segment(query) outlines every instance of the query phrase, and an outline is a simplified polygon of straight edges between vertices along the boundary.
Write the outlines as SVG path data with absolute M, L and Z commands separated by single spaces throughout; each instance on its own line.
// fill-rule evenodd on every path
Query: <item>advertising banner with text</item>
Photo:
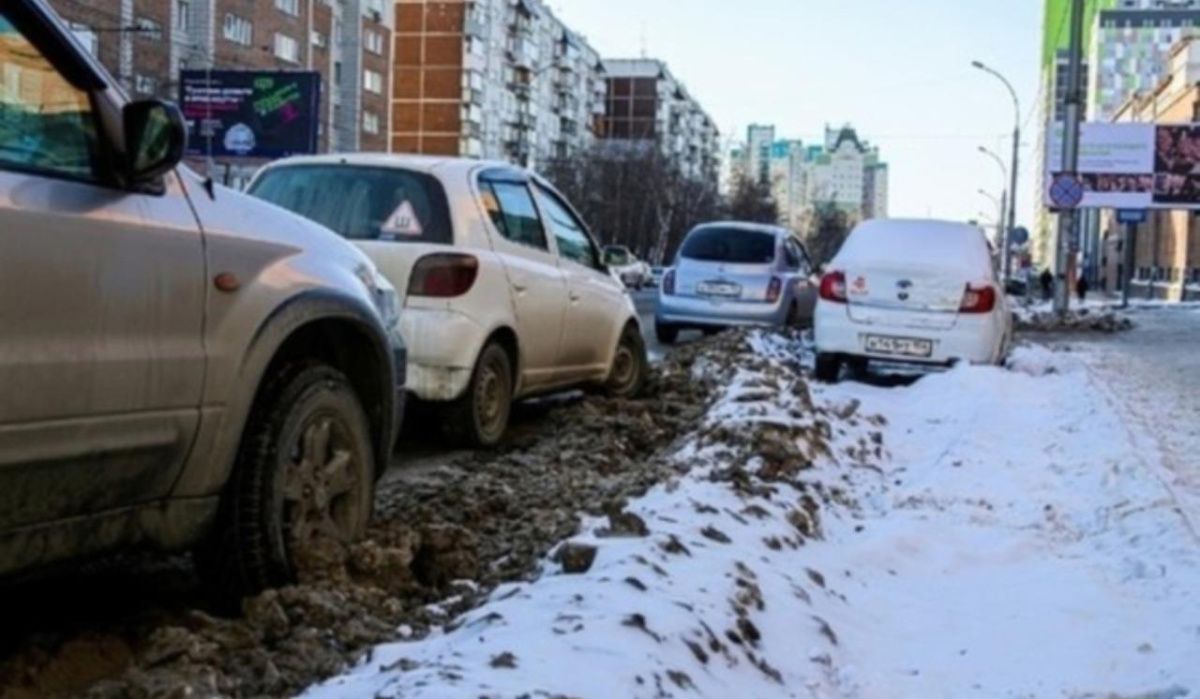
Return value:
M 187 154 L 191 156 L 237 156 L 257 158 L 276 158 L 290 155 L 315 153 L 317 149 L 320 95 L 320 74 L 312 71 L 274 71 L 186 70 L 181 73 L 180 103 L 188 128 Z
M 1165 208 L 1174 209 L 1200 208 L 1200 124 L 1100 123 L 1086 123 L 1081 126 L 1078 178 L 1083 188 L 1083 196 L 1078 208 L 1102 208 L 1125 209 Z M 1055 208 L 1049 187 L 1061 169 L 1062 153 L 1062 129 L 1060 123 L 1054 130 L 1047 148 L 1047 191 L 1043 193 L 1047 207 Z

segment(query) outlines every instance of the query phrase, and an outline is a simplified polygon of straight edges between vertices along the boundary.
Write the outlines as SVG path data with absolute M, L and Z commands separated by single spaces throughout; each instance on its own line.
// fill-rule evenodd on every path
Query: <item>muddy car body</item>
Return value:
M 293 576 L 297 525 L 315 505 L 284 492 L 303 469 L 340 454 L 337 478 L 347 477 L 356 514 L 336 514 L 338 534 L 352 535 L 364 527 L 375 475 L 388 459 L 402 402 L 404 350 L 397 331 L 395 292 L 358 250 L 307 220 L 204 180 L 179 164 L 185 133 L 181 115 L 168 103 L 130 102 L 103 68 L 84 52 L 41 0 L 20 0 L 0 6 L 0 65 L 43 89 L 0 94 L 8 149 L 0 150 L 0 458 L 0 575 L 140 544 L 176 551 L 203 543 L 224 590 L 232 595 L 287 581 Z M 333 508 L 333 477 L 318 494 Z

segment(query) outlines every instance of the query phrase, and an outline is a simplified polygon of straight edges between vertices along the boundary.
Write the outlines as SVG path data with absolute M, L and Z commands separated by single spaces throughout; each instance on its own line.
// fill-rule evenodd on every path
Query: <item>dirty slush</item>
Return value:
M 359 659 L 374 644 L 399 637 L 419 638 L 481 603 L 497 584 L 536 577 L 539 563 L 563 540 L 578 532 L 581 514 L 607 516 L 614 530 L 646 526 L 624 510 L 624 504 L 688 466 L 668 457 L 687 435 L 730 444 L 729 467 L 719 474 L 735 487 L 753 487 L 739 467 L 755 459 L 768 464 L 754 479 L 790 478 L 788 471 L 811 463 L 804 453 L 822 447 L 822 434 L 696 434 L 706 410 L 738 366 L 759 364 L 743 333 L 730 332 L 679 348 L 653 370 L 644 398 L 630 401 L 588 396 L 550 406 L 533 433 L 517 437 L 499 451 L 464 454 L 415 477 L 386 477 L 378 488 L 375 518 L 367 539 L 334 560 L 322 561 L 300 584 L 266 592 L 245 602 L 242 616 L 228 619 L 206 611 L 185 557 L 108 561 L 64 578 L 21 583 L 6 596 L 3 658 L 0 662 L 0 697 L 113 697 L 278 696 L 293 693 Z M 564 548 L 556 557 L 562 568 L 586 570 L 589 554 Z M 797 390 L 807 393 L 798 362 L 790 368 Z

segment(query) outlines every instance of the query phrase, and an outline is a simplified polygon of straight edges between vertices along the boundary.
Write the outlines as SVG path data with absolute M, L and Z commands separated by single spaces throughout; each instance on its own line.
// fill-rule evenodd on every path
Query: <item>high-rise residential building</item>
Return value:
M 592 146 L 596 118 L 603 111 L 605 87 L 600 56 L 585 40 L 557 19 L 541 0 L 395 0 L 397 49 L 395 54 L 391 151 L 468 156 L 507 160 L 531 166 Z
M 636 59 L 605 59 L 603 63 L 606 83 L 606 95 L 598 135 L 614 146 L 642 146 L 652 144 L 687 177 L 716 183 L 718 176 L 719 133 L 712 119 L 681 82 L 674 77 L 664 62 L 656 59 L 640 58 Z
M 388 103 L 392 42 L 391 14 L 388 0 L 49 0 L 81 42 L 100 59 L 131 96 L 179 99 L 179 72 L 184 69 L 285 70 L 317 70 L 322 76 L 318 144 L 322 151 L 386 150 L 389 116 Z M 244 181 L 260 164 L 242 159 L 217 159 L 216 164 L 233 184 Z M 203 171 L 207 162 L 194 162 Z
M 766 136 L 774 137 L 775 130 L 773 126 L 754 125 L 748 128 L 746 143 L 735 146 L 728 154 L 730 175 L 725 183 L 727 188 L 740 176 L 764 177 L 770 183 L 782 223 L 798 230 L 806 228 L 814 208 L 819 205 L 833 205 L 845 211 L 851 221 L 886 217 L 888 206 L 888 166 L 881 158 L 878 148 L 861 139 L 853 127 L 826 128 L 823 143 L 805 145 L 801 140 L 775 140 L 764 145 Z

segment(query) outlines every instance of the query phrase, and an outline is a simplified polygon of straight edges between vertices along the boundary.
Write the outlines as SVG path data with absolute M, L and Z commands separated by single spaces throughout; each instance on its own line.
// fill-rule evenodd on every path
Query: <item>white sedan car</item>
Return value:
M 359 245 L 403 296 L 400 330 L 409 348 L 408 389 L 419 398 L 444 405 L 446 430 L 464 443 L 492 446 L 504 435 L 513 399 L 579 386 L 604 386 L 613 395 L 630 396 L 640 391 L 647 365 L 638 316 L 630 297 L 603 264 L 600 249 L 568 202 L 539 176 L 511 165 L 456 158 L 374 154 L 347 154 L 282 159 L 259 171 L 249 188 L 250 193 L 315 220 Z
M 815 313 L 816 375 L 821 380 L 836 381 L 844 364 L 864 366 L 871 362 L 900 363 L 934 367 L 965 361 L 976 363 L 1000 363 L 1006 355 L 1012 338 L 1012 321 L 1004 291 L 997 278 L 988 245 L 982 230 L 965 224 L 930 220 L 873 220 L 862 223 L 853 230 L 823 276 Z

